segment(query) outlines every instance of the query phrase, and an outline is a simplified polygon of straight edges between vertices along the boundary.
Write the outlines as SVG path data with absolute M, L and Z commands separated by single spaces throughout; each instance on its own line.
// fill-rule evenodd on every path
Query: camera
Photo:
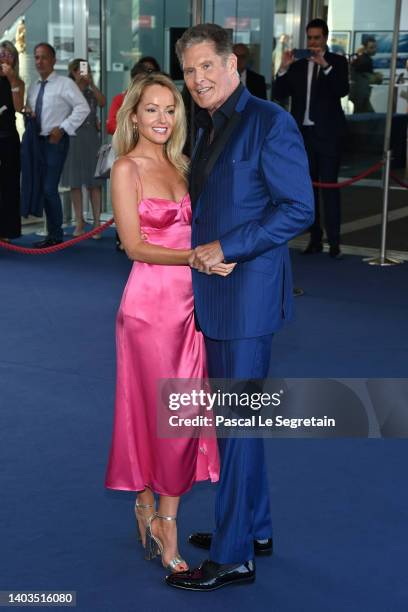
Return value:
M 80 77 L 81 76 L 88 76 L 88 62 L 86 61 L 80 61 L 79 66 Z
M 303 59 L 308 59 L 311 57 L 312 53 L 310 49 L 294 49 L 293 54 L 293 55 L 296 60 Z

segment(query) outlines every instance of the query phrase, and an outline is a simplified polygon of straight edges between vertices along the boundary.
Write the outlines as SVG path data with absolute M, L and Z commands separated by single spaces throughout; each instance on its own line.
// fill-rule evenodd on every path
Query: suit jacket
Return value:
M 313 196 L 307 161 L 302 138 L 291 116 L 276 104 L 256 98 L 244 88 L 233 115 L 215 142 L 205 169 L 206 178 L 201 193 L 193 204 L 192 235 L 192 247 L 219 239 L 227 262 L 239 262 L 232 274 L 225 278 L 215 275 L 207 275 L 193 270 L 193 281 L 196 315 L 203 333 L 213 339 L 234 339 L 267 335 L 278 329 L 291 314 L 292 306 L 291 269 L 287 242 L 312 224 L 314 211 Z M 200 129 L 197 142 L 204 135 Z
M 333 68 L 326 76 L 321 68 L 316 82 L 311 91 L 310 110 L 310 115 L 315 124 L 316 135 L 322 141 L 333 144 L 335 148 L 339 147 L 345 131 L 345 119 L 341 104 L 341 97 L 347 95 L 349 91 L 348 62 L 343 56 L 326 51 L 324 56 L 326 60 Z M 285 74 L 276 78 L 273 85 L 273 95 L 274 99 L 282 100 L 291 96 L 291 112 L 299 127 L 302 127 L 306 107 L 308 60 L 302 59 L 293 63 Z
M 266 85 L 265 78 L 261 75 L 247 68 L 246 73 L 246 86 L 250 93 L 255 96 L 262 99 L 266 100 L 267 98 Z

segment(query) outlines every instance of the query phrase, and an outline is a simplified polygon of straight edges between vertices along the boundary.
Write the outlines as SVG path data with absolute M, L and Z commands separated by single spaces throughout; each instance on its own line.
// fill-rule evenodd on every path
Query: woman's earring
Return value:
M 133 123 L 133 133 L 134 137 L 137 137 L 138 133 L 138 128 L 137 123 Z

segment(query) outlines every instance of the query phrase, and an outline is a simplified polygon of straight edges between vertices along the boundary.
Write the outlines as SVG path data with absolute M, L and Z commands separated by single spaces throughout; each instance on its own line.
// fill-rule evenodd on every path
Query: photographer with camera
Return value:
M 90 67 L 87 61 L 76 57 L 68 65 L 68 76 L 75 82 L 88 103 L 90 109 L 90 113 L 76 131 L 76 136 L 70 137 L 70 146 L 61 179 L 61 184 L 71 188 L 71 199 L 75 212 L 76 227 L 73 233 L 74 237 L 85 233 L 85 221 L 83 215 L 82 186 L 87 187 L 92 207 L 94 228 L 99 227 L 101 210 L 101 180 L 94 178 L 96 161 L 100 144 L 100 124 L 98 114 L 98 108 L 104 107 L 106 102 L 105 97 L 95 84 Z M 93 239 L 101 239 L 101 233 L 93 235 Z
M 345 132 L 345 119 L 341 104 L 341 98 L 349 93 L 348 61 L 340 55 L 329 52 L 327 47 L 328 29 L 326 22 L 321 19 L 313 19 L 307 26 L 307 49 L 286 51 L 283 55 L 281 65 L 273 85 L 273 98 L 279 100 L 291 97 L 291 111 L 302 133 L 309 161 L 310 174 L 313 181 L 337 182 L 343 140 Z M 340 243 L 340 195 L 338 189 L 323 189 L 323 196 L 325 228 L 329 245 L 329 253 L 332 258 L 337 259 L 341 258 Z M 315 187 L 315 220 L 310 229 L 310 242 L 303 254 L 315 254 L 323 250 L 319 205 L 319 191 Z

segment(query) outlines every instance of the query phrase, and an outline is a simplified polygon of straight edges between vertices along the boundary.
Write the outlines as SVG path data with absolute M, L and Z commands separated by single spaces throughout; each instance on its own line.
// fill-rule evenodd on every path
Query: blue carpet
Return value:
M 408 592 L 406 576 L 406 552 L 408 548 L 408 488 L 406 482 L 407 444 L 406 440 L 267 440 L 266 444 L 275 536 L 276 555 L 258 561 L 256 584 L 205 594 L 173 591 L 163 584 L 164 571 L 157 561 L 145 562 L 136 540 L 131 494 L 104 491 L 103 482 L 111 431 L 115 376 L 114 317 L 130 267 L 126 257 L 113 249 L 113 237 L 105 237 L 51 256 L 31 257 L 0 251 L 1 320 L 0 324 L 1 422 L 0 590 L 77 590 L 79 610 L 104 612 L 208 610 L 273 610 L 277 612 L 407 612 Z M 372 268 L 352 257 L 332 262 L 325 254 L 306 259 L 294 253 L 295 285 L 305 288 L 305 295 L 296 300 L 296 320 L 275 337 L 271 373 L 275 376 L 318 377 L 406 377 L 408 358 L 408 266 L 387 269 Z M 199 563 L 204 554 L 183 543 L 191 529 L 206 529 L 211 523 L 214 488 L 205 483 L 196 486 L 182 502 L 179 525 L 181 549 L 191 564 Z

